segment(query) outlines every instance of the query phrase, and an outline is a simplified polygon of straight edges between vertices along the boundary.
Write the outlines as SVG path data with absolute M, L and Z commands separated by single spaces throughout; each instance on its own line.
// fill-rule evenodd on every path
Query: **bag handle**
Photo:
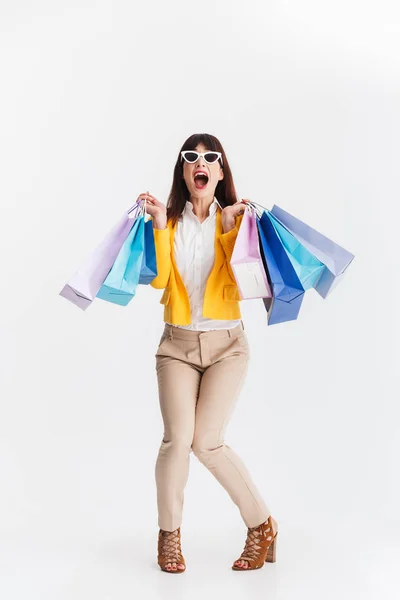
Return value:
M 250 201 L 245 203 L 246 207 L 255 211 L 257 216 L 261 216 L 262 212 L 257 209 L 255 205 L 261 206 L 263 205 L 258 205 L 257 203 Z M 217 198 L 215 198 L 218 205 L 221 209 L 222 210 L 223 210 Z M 265 208 L 264 206 L 263 208 Z M 267 208 L 266 210 L 268 210 Z
M 257 216 L 260 218 L 262 215 L 262 211 L 261 211 L 256 207 L 258 206 L 262 206 L 252 201 L 249 201 L 245 203 L 246 207 L 247 207 L 255 212 L 256 216 Z
M 135 219 L 141 216 L 144 216 L 146 222 L 146 217 L 148 216 L 147 209 L 147 200 L 145 197 L 144 201 L 144 205 L 143 203 L 143 199 L 138 202 L 137 200 L 128 210 L 127 213 L 128 215 L 134 211 L 136 211 L 136 213 L 133 218 Z
M 139 212 L 140 216 L 144 216 L 144 219 L 146 223 L 146 217 L 150 216 L 149 215 L 149 213 L 147 211 L 147 198 L 146 198 L 139 200 Z
M 132 212 L 139 207 L 139 203 L 136 201 L 127 211 L 128 216 L 131 212 Z

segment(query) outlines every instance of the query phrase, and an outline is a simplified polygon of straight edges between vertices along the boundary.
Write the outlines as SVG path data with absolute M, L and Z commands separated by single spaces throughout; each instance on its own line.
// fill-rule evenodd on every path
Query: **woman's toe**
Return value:
M 240 559 L 239 559 L 235 561 L 234 564 L 236 566 L 241 567 L 242 560 Z

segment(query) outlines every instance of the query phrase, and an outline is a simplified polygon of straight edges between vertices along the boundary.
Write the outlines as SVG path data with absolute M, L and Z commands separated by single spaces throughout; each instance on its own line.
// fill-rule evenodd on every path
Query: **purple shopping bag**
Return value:
M 83 310 L 87 309 L 95 298 L 110 270 L 123 244 L 127 238 L 132 228 L 137 216 L 137 209 L 140 205 L 136 202 L 118 221 L 99 245 L 88 257 L 62 289 L 59 294 Z
M 231 258 L 230 265 L 240 292 L 241 299 L 264 298 L 272 298 L 272 293 L 264 266 L 260 251 L 258 231 L 255 212 L 249 205 L 245 209 Z
M 325 266 L 320 277 L 314 287 L 321 297 L 325 298 L 343 278 L 348 267 L 354 258 L 354 255 L 319 232 L 300 220 L 276 205 L 274 205 L 270 213 L 298 240 Z

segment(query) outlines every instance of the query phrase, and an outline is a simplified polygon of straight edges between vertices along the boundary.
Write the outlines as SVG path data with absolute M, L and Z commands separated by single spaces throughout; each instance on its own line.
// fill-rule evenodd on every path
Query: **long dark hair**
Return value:
M 222 207 L 236 203 L 238 199 L 234 184 L 232 175 L 227 158 L 221 143 L 216 137 L 210 134 L 202 133 L 192 135 L 185 141 L 180 150 L 174 167 L 173 180 L 167 203 L 167 219 L 171 221 L 174 226 L 182 212 L 186 203 L 190 198 L 190 194 L 183 177 L 183 160 L 181 156 L 181 151 L 188 150 L 194 150 L 199 143 L 203 143 L 206 149 L 212 151 L 219 151 L 222 155 L 222 163 L 219 161 L 224 173 L 224 178 L 218 182 L 215 191 L 215 196 Z

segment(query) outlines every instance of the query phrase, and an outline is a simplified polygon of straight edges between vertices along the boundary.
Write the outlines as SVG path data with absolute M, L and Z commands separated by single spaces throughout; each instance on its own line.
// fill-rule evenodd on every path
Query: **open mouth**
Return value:
M 208 182 L 208 176 L 202 173 L 200 173 L 195 175 L 194 180 L 195 187 L 198 189 L 203 189 L 207 186 Z

